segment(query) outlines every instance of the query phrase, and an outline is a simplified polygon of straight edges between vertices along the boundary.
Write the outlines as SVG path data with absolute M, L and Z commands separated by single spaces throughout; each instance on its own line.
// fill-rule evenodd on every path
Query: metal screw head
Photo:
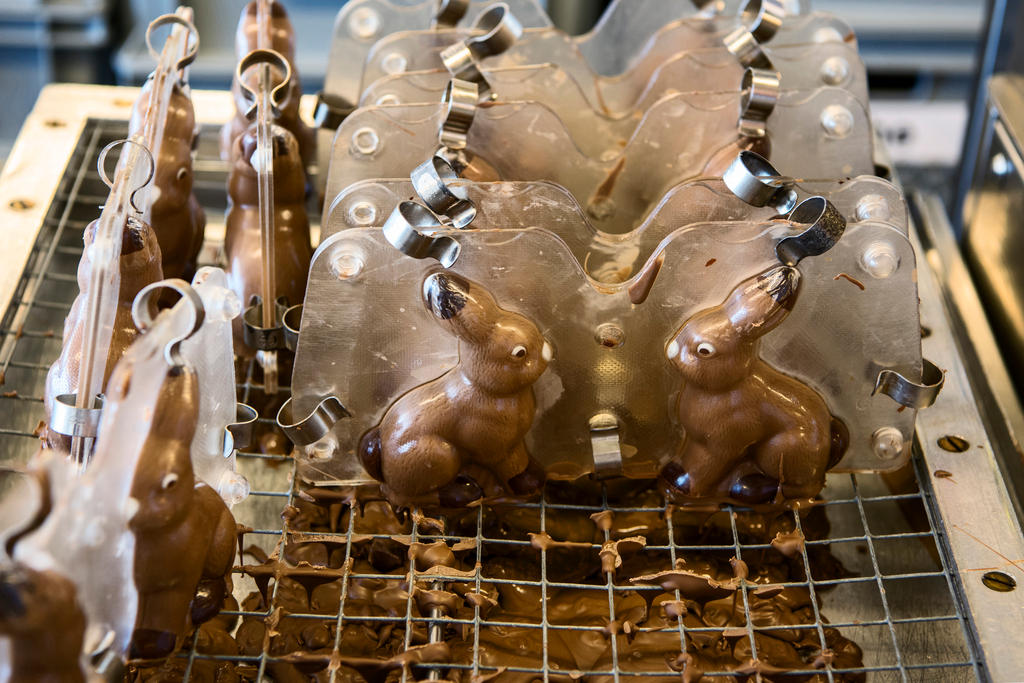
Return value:
M 356 37 L 363 40 L 368 40 L 376 36 L 380 29 L 381 24 L 379 15 L 376 11 L 369 7 L 360 7 L 353 12 L 348 21 L 348 26 L 351 33 Z
M 838 55 L 826 59 L 822 64 L 820 71 L 820 75 L 823 82 L 828 85 L 837 86 L 846 81 L 850 73 L 850 66 L 848 60 Z
M 1009 575 L 1001 571 L 990 571 L 983 574 L 982 579 L 983 584 L 990 589 L 999 592 L 1008 592 L 1013 591 L 1016 587 L 1016 581 Z
M 394 105 L 401 104 L 401 100 L 396 94 L 392 93 L 387 93 L 380 96 L 374 103 L 379 106 L 386 105 Z
M 893 247 L 889 242 L 880 241 L 871 243 L 860 256 L 860 267 L 875 279 L 885 279 L 894 274 L 899 268 L 900 260 Z
M 397 74 L 405 72 L 408 62 L 407 58 L 402 52 L 395 51 L 384 56 L 381 61 L 381 66 L 385 72 L 391 75 Z
M 332 255 L 330 266 L 332 272 L 338 279 L 343 281 L 352 279 L 358 276 L 361 272 L 365 265 L 361 255 L 352 248 L 347 245 L 338 248 Z
M 8 205 L 12 210 L 19 211 L 25 211 L 35 206 L 35 202 L 30 199 L 18 198 L 10 201 Z
M 822 111 L 821 120 L 822 125 L 828 135 L 835 138 L 845 138 L 852 132 L 854 125 L 854 118 L 852 113 L 844 106 L 837 104 L 833 104 L 828 106 Z
M 892 460 L 898 458 L 903 454 L 905 447 L 905 441 L 902 433 L 899 429 L 890 426 L 878 429 L 872 436 L 872 449 L 876 457 L 883 460 Z

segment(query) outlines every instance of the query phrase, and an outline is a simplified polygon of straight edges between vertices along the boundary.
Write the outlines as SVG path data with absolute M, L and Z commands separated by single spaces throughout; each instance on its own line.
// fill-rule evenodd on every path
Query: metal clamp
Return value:
M 753 151 L 745 150 L 740 152 L 724 173 L 722 179 L 731 192 L 748 204 L 755 207 L 771 206 L 780 214 L 789 214 L 796 205 L 797 197 L 794 178 L 781 175 L 767 159 Z
M 254 295 L 250 301 L 250 305 L 243 313 L 242 319 L 243 325 L 243 341 L 250 348 L 259 351 L 269 351 L 287 348 L 284 329 L 282 323 L 283 317 L 288 308 L 287 304 L 281 299 L 275 302 L 274 318 L 275 324 L 271 327 L 262 326 L 263 301 L 258 295 Z
M 236 406 L 236 421 L 226 426 L 224 434 L 224 443 L 222 453 L 225 458 L 230 457 L 234 450 L 248 447 L 252 442 L 252 437 L 258 414 L 254 408 L 244 403 L 238 402 Z
M 468 140 L 468 133 L 475 116 L 479 94 L 479 90 L 476 83 L 452 78 L 447 85 L 443 95 L 442 102 L 445 106 L 444 118 L 439 131 L 439 140 L 442 145 L 450 149 L 459 150 L 466 148 Z
M 195 60 L 198 53 L 200 37 L 198 31 L 194 25 L 182 17 L 175 14 L 165 14 L 156 18 L 148 25 L 145 35 L 145 41 L 148 51 L 158 63 L 161 56 L 152 43 L 152 34 L 159 27 L 170 24 L 177 24 L 183 26 L 191 35 L 186 41 L 186 53 L 175 65 L 175 70 L 180 71 L 187 67 Z M 187 48 L 191 43 L 191 49 Z
M 741 14 L 743 23 L 758 43 L 765 43 L 771 40 L 782 25 L 786 12 L 785 6 L 781 0 L 748 0 Z
M 344 98 L 319 91 L 316 95 L 316 101 L 314 106 L 313 119 L 316 126 L 322 129 L 336 130 L 341 124 L 357 107 Z
M 590 418 L 589 423 L 595 478 L 604 479 L 621 476 L 623 468 L 618 419 L 610 413 L 600 413 Z
M 728 51 L 734 55 L 744 67 L 754 67 L 764 69 L 772 69 L 772 64 L 753 34 L 744 27 L 740 26 L 726 36 L 723 41 Z
M 136 145 L 145 153 L 145 157 L 149 162 L 149 171 L 146 178 L 140 185 L 133 189 L 129 197 L 129 204 L 136 213 L 142 214 L 143 210 L 139 208 L 135 202 L 135 195 L 150 184 L 155 174 L 155 161 L 151 151 L 143 144 L 137 140 L 129 139 L 122 139 L 108 143 L 100 152 L 97 159 L 97 170 L 102 182 L 113 191 L 114 183 L 107 174 L 105 167 L 106 158 L 111 150 L 118 146 L 128 144 Z
M 900 373 L 891 369 L 886 369 L 879 372 L 872 394 L 881 393 L 888 396 L 902 406 L 918 410 L 926 408 L 934 404 L 944 384 L 945 378 L 945 373 L 928 359 L 922 359 L 922 379 L 920 383 L 908 379 Z
M 484 33 L 453 44 L 440 53 L 442 62 L 454 78 L 475 83 L 479 86 L 479 93 L 487 92 L 490 88 L 480 69 L 479 60 L 504 52 L 516 42 L 522 34 L 523 28 L 505 3 L 497 3 L 491 6 L 478 17 L 473 28 Z
M 76 408 L 77 394 L 73 393 L 57 395 L 51 410 L 49 428 L 55 432 L 66 436 L 88 438 L 97 437 L 104 403 L 104 396 L 99 394 L 94 397 L 92 408 Z
M 436 28 L 450 28 L 455 27 L 464 16 L 468 10 L 470 4 L 470 0 L 438 0 L 432 26 Z
M 780 89 L 780 76 L 778 71 L 749 67 L 745 70 L 741 85 L 742 94 L 740 104 L 740 112 L 738 127 L 741 135 L 752 138 L 763 138 L 767 133 L 767 120 L 779 99 Z
M 283 76 L 281 82 L 274 86 L 270 93 L 271 115 L 276 118 L 281 114 L 280 110 L 285 104 L 289 95 L 289 86 L 292 76 L 291 65 L 285 57 L 276 51 L 267 49 L 254 49 L 241 59 L 237 67 L 236 76 L 243 99 L 250 106 L 245 112 L 245 117 L 251 120 L 256 116 L 258 93 L 247 85 L 244 75 L 250 68 L 260 65 L 268 65 L 276 67 L 282 72 Z
M 285 347 L 292 352 L 296 351 L 301 323 L 303 304 L 299 304 L 287 308 L 282 317 L 282 326 L 284 330 L 285 343 Z
M 185 331 L 171 337 L 164 347 L 164 358 L 171 367 L 182 366 L 184 362 L 179 353 L 180 343 L 194 334 L 201 328 L 205 317 L 205 309 L 198 293 L 184 280 L 173 278 L 152 283 L 141 289 L 134 299 L 131 311 L 133 322 L 143 334 L 155 324 L 151 313 L 157 308 L 154 295 L 162 289 L 170 289 L 179 293 L 181 298 L 174 308 L 184 304 L 191 314 L 191 320 Z
M 429 233 L 445 228 L 436 215 L 427 208 L 413 201 L 403 201 L 393 211 L 383 226 L 383 235 L 397 249 L 406 255 L 416 259 L 434 258 L 447 268 L 453 266 L 461 251 L 461 245 L 452 238 L 444 235 L 436 236 Z
M 332 395 L 322 399 L 310 414 L 297 422 L 292 415 L 292 398 L 287 399 L 279 410 L 276 419 L 278 425 L 295 446 L 302 447 L 315 443 L 327 435 L 340 420 L 352 416 L 338 398 Z
M 798 235 L 784 238 L 776 245 L 776 254 L 780 262 L 789 266 L 796 266 L 804 257 L 820 255 L 828 251 L 839 241 L 846 229 L 847 221 L 831 202 L 821 196 L 814 196 L 805 200 L 795 207 L 788 217 L 791 222 L 810 225 Z
M 443 157 L 435 155 L 433 157 L 416 167 L 410 175 L 415 191 L 427 206 L 445 222 L 445 218 L 454 228 L 462 229 L 468 226 L 476 216 L 476 206 L 469 200 L 464 188 L 450 186 L 449 183 L 459 179 L 451 164 Z

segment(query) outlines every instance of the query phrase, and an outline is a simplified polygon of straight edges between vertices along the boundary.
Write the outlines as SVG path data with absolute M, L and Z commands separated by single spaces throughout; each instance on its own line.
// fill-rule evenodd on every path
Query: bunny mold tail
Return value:
M 381 439 L 380 430 L 379 426 L 373 428 L 363 435 L 360 441 L 358 452 L 358 456 L 361 463 L 364 468 L 371 477 L 379 481 L 383 481 L 381 463 Z

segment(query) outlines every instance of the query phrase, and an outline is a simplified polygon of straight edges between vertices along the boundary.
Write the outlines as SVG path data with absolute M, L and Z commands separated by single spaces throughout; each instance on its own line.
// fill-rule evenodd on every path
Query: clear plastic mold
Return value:
M 579 82 L 555 63 L 481 69 L 483 77 L 490 85 L 493 99 L 501 101 L 538 101 L 550 107 L 582 143 L 587 132 L 597 145 L 607 145 L 624 136 L 636 120 L 658 100 L 672 93 L 727 90 L 731 83 L 739 90 L 746 68 L 724 46 L 680 52 L 659 66 L 646 84 L 628 79 L 599 77 Z M 866 73 L 862 60 L 854 47 L 840 41 L 774 47 L 765 45 L 765 52 L 780 75 L 780 85 L 785 90 L 809 90 L 824 86 L 843 87 L 864 105 L 868 102 Z M 430 71 L 409 71 L 384 77 L 371 84 L 362 94 L 360 105 L 433 103 L 440 100 L 452 76 L 447 70 L 438 69 Z M 590 133 L 595 125 L 608 125 L 609 134 Z
M 650 109 L 617 154 L 597 160 L 582 153 L 558 117 L 548 108 L 536 103 L 501 103 L 478 107 L 469 130 L 465 152 L 473 160 L 462 175 L 473 180 L 550 181 L 565 187 L 585 210 L 595 228 L 614 235 L 632 231 L 672 187 L 687 179 L 721 174 L 741 149 L 753 147 L 779 167 L 804 179 L 835 179 L 873 173 L 871 124 L 865 108 L 845 89 L 824 88 L 809 92 L 783 93 L 766 122 L 767 138 L 747 138 L 739 133 L 738 121 L 742 98 L 739 93 L 697 93 L 666 97 Z M 372 106 L 356 110 L 338 130 L 327 180 L 324 223 L 334 198 L 351 184 L 366 179 L 407 177 L 412 168 L 432 155 L 438 146 L 438 132 L 446 115 L 444 104 Z
M 19 541 L 15 548 L 14 558 L 38 570 L 55 570 L 75 582 L 77 598 L 88 619 L 83 649 L 83 672 L 91 666 L 90 655 L 100 648 L 122 656 L 127 651 L 135 621 L 138 597 L 133 576 L 135 537 L 128 525 L 139 505 L 129 496 L 137 464 L 153 422 L 154 410 L 168 370 L 167 350 L 195 329 L 194 310 L 179 304 L 158 317 L 152 328 L 131 345 L 111 376 L 94 454 L 88 468 L 78 479 L 60 475 L 63 463 L 54 467 L 53 509 L 39 528 Z
M 191 447 L 192 461 L 196 476 L 216 490 L 229 506 L 245 500 L 249 492 L 249 482 L 236 470 L 236 452 L 233 435 L 228 429 L 240 420 L 256 419 L 251 407 L 237 405 L 232 334 L 232 320 L 242 312 L 240 302 L 229 286 L 225 272 L 219 268 L 203 267 L 194 276 L 192 286 L 201 299 L 205 312 L 202 327 L 181 344 L 181 354 L 187 365 L 196 372 L 199 382 L 199 421 Z
M 470 230 L 444 232 L 461 243 L 461 255 L 450 271 L 485 287 L 500 306 L 531 319 L 554 349 L 554 358 L 534 386 L 538 406 L 526 446 L 554 477 L 573 478 L 594 471 L 589 424 L 595 415 L 612 414 L 619 425 L 623 474 L 634 477 L 653 476 L 678 447 L 682 436 L 672 411 L 681 379 L 665 356 L 666 345 L 679 326 L 696 311 L 721 302 L 736 284 L 778 263 L 774 246 L 801 227 L 784 220 L 695 223 L 669 232 L 638 271 L 619 283 L 601 283 L 589 278 L 565 241 L 544 227 L 504 230 L 487 222 L 484 208 Z M 295 415 L 308 415 L 328 395 L 342 399 L 352 417 L 338 421 L 326 437 L 302 450 L 299 469 L 307 480 L 323 483 L 359 481 L 367 477 L 354 453 L 360 438 L 401 394 L 452 369 L 458 360 L 458 341 L 443 330 L 424 304 L 421 289 L 426 276 L 440 269 L 436 262 L 406 258 L 387 242 L 378 226 L 340 230 L 324 240 L 313 259 L 293 377 Z M 761 341 L 761 356 L 773 367 L 812 386 L 851 431 L 851 445 L 839 465 L 840 470 L 885 470 L 900 466 L 909 452 L 875 454 L 872 434 L 891 426 L 910 444 L 915 410 L 901 410 L 889 397 L 871 395 L 880 370 L 890 367 L 910 377 L 922 376 L 914 252 L 901 227 L 879 220 L 857 221 L 853 215 L 842 239 L 826 254 L 800 261 L 801 294 L 787 321 Z M 880 248 L 891 256 L 892 270 L 870 274 L 864 255 Z M 338 269 L 339 263 L 359 263 L 359 268 Z
M 635 230 L 622 234 L 601 233 L 592 225 L 584 211 L 564 188 L 548 182 L 510 182 L 476 183 L 459 179 L 451 186 L 463 191 L 476 208 L 476 217 L 470 226 L 514 231 L 541 227 L 559 236 L 587 274 L 599 283 L 614 284 L 627 280 L 638 272 L 666 237 L 682 226 L 704 222 L 751 221 L 769 220 L 778 213 L 773 207 L 753 207 L 735 196 L 719 178 L 701 178 L 672 187 Z M 889 182 L 873 176 L 862 176 L 848 181 L 805 182 L 796 186 L 797 197 L 824 196 L 845 216 L 883 219 L 906 236 L 907 232 L 907 208 L 901 192 Z M 387 217 L 399 204 L 416 193 L 410 180 L 371 180 L 353 184 L 336 198 L 322 233 L 323 240 L 340 230 L 365 227 L 365 212 Z
M 739 25 L 737 17 L 679 19 L 664 25 L 644 43 L 622 44 L 617 50 L 630 56 L 621 60 L 622 68 L 609 72 L 598 72 L 582 53 L 573 38 L 555 29 L 524 29 L 518 39 L 505 51 L 483 58 L 480 63 L 483 68 L 492 68 L 550 63 L 560 65 L 577 83 L 587 84 L 599 79 L 607 81 L 606 88 L 642 89 L 651 79 L 658 67 L 680 52 L 696 49 L 722 47 L 724 38 Z M 381 39 L 368 54 L 362 73 L 361 92 L 380 79 L 400 72 L 445 69 L 441 54 L 446 49 L 481 32 L 461 29 L 398 32 Z M 842 42 L 856 48 L 856 39 L 848 24 L 826 12 L 786 18 L 768 44 L 773 47 L 828 42 Z M 611 86 L 617 80 L 628 81 L 628 84 Z

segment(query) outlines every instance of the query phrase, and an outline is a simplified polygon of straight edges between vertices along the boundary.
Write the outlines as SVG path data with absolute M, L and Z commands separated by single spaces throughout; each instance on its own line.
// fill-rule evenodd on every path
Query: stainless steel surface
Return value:
M 806 544 L 827 548 L 844 563 L 850 575 L 839 579 L 818 577 L 805 549 L 800 557 L 811 578 L 800 585 L 819 598 L 812 621 L 801 627 L 822 635 L 824 626 L 835 627 L 864 647 L 864 671 L 872 681 L 953 681 L 1018 678 L 1022 651 L 1013 644 L 1021 632 L 1021 590 L 998 594 L 983 585 L 980 574 L 998 568 L 1020 579 L 1020 531 L 1010 515 L 1007 496 L 960 360 L 930 265 L 931 251 L 918 262 L 923 311 L 931 333 L 924 341 L 926 353 L 947 370 L 947 386 L 936 405 L 921 414 L 916 470 L 895 494 L 879 475 L 831 475 L 828 480 L 823 503 L 832 527 L 829 538 Z M 7 309 L 0 330 L 0 368 L 5 378 L 0 404 L 0 461 L 23 464 L 35 449 L 34 429 L 44 414 L 41 399 L 46 369 L 60 349 L 60 327 L 75 293 L 74 274 L 81 251 L 82 230 L 97 214 L 106 192 L 95 171 L 95 155 L 105 142 L 124 136 L 128 108 L 106 104 L 111 121 L 85 120 L 98 101 L 113 94 L 107 89 L 53 89 L 18 143 L 22 162 L 0 178 L 0 196 L 8 200 L 23 195 L 39 202 L 12 244 L 28 243 L 5 270 L 0 310 Z M 248 452 L 239 454 L 239 468 L 252 483 L 252 495 L 234 508 L 239 523 L 252 527 L 242 542 L 271 552 L 277 544 L 302 535 L 283 524 L 280 511 L 296 497 L 292 459 Z M 406 630 L 415 621 L 448 639 L 460 625 L 475 633 L 499 627 L 476 610 L 471 620 L 413 616 L 411 601 L 404 615 L 369 617 L 346 614 L 344 599 L 337 614 L 288 615 L 336 626 L 351 623 L 389 623 Z M 216 131 L 207 125 L 200 140 L 196 188 L 210 219 L 211 248 L 219 239 L 226 167 L 216 158 Z M 410 540 L 474 543 L 478 563 L 492 544 L 529 546 L 530 542 L 487 537 L 480 507 L 473 536 L 459 537 L 414 523 Z M 610 601 L 609 619 L 614 619 L 614 599 L 639 587 L 617 583 L 611 574 L 604 586 L 555 583 L 547 578 L 548 551 L 540 550 L 541 578 L 533 583 L 548 597 L 567 587 L 607 591 Z M 228 94 L 196 94 L 198 118 L 208 123 L 231 116 Z M 709 550 L 696 539 L 676 536 L 669 517 L 668 544 L 646 548 L 673 562 L 681 551 Z M 480 664 L 476 647 L 473 662 L 418 668 L 410 677 L 423 678 L 439 668 L 442 677 L 493 672 Z M 732 515 L 733 544 L 711 548 L 743 557 L 765 552 L 769 546 L 742 542 Z M 260 678 L 274 659 L 266 650 L 257 655 L 230 657 Z M 547 515 L 567 507 L 547 495 L 538 502 L 521 505 L 540 514 L 538 532 L 545 532 Z M 936 439 L 951 432 L 970 441 L 969 454 L 943 452 Z M 413 583 L 429 587 L 439 580 L 481 583 L 480 573 L 459 580 L 410 570 Z M 540 630 L 545 642 L 557 632 L 570 627 L 551 622 L 546 614 L 526 627 Z M 529 671 L 546 681 L 555 674 L 545 648 Z M 348 529 L 338 530 L 349 558 L 355 539 L 355 515 L 349 515 Z M 602 498 L 575 510 L 628 512 Z M 259 398 L 258 387 L 249 376 L 239 386 L 240 400 Z M 617 668 L 580 674 L 622 680 L 637 676 Z M 276 585 L 266 612 L 238 612 L 253 617 L 268 617 L 276 611 Z M 197 653 L 194 646 L 181 655 L 191 663 L 219 657 Z M 238 594 L 249 592 L 253 583 L 240 573 L 235 581 Z M 42 121 L 60 112 L 64 126 L 50 130 Z M 130 104 L 137 91 L 112 91 Z M 827 666 L 819 675 L 833 681 L 839 672 Z M 343 583 L 360 576 L 347 569 Z M 263 414 L 259 424 L 268 427 L 273 419 Z M 680 624 L 681 644 L 690 630 Z M 664 677 L 679 677 L 666 667 Z M 941 467 L 953 477 L 935 474 Z M 649 510 L 665 513 L 664 504 Z M 46 154 L 29 153 L 44 146 Z

